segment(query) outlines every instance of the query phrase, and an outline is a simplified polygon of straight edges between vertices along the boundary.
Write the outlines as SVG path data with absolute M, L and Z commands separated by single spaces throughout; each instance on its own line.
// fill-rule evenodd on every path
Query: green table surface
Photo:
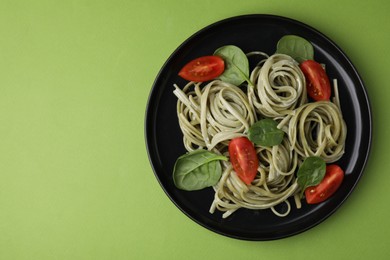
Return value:
M 122 0 L 30 1 L 1 0 L 0 8 L 0 259 L 251 259 L 383 259 L 390 257 L 389 235 L 390 229 L 390 156 L 390 122 L 389 118 L 390 102 L 389 68 L 390 64 L 389 1 L 326 0 L 322 1 L 274 1 L 258 0 L 236 1 L 219 0 L 131 1 Z M 154 79 L 169 55 L 186 39 L 200 29 L 214 22 L 228 17 L 253 13 L 281 15 L 307 23 L 327 35 L 343 49 L 360 73 L 365 83 L 371 102 L 374 121 L 373 141 L 371 155 L 363 176 L 352 194 L 339 210 L 321 224 L 301 234 L 280 240 L 261 242 L 246 241 L 229 238 L 207 230 L 186 217 L 167 197 L 155 177 L 148 159 L 144 136 L 144 118 L 147 101 Z

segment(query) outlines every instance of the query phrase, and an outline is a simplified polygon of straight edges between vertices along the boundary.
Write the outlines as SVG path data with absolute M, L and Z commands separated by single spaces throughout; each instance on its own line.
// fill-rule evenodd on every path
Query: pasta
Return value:
M 200 83 L 191 82 L 185 86 L 182 91 L 176 84 L 174 92 L 178 99 L 177 110 L 180 127 L 184 135 L 184 144 L 187 150 L 190 151 L 200 148 L 205 148 L 209 150 L 213 150 L 220 151 L 227 147 L 229 140 L 235 137 L 241 136 L 248 131 L 250 126 L 256 121 L 255 113 L 246 95 L 240 88 L 228 83 L 223 82 L 218 79 L 209 83 L 201 88 Z
M 250 88 L 248 94 L 257 110 L 258 113 L 268 117 L 276 117 L 285 115 L 289 111 L 307 102 L 306 88 L 304 75 L 299 68 L 298 64 L 294 59 L 287 55 L 281 54 L 275 54 L 265 60 L 261 67 L 257 66 L 251 73 L 251 80 L 254 84 L 256 88 Z
M 319 156 L 327 162 L 337 161 L 343 154 L 347 130 L 342 116 L 339 99 L 337 81 L 333 82 L 335 95 L 332 101 L 308 102 L 305 78 L 296 61 L 288 55 L 276 54 L 269 56 L 263 53 L 248 53 L 248 56 L 259 55 L 264 57 L 250 73 L 250 79 L 253 85 L 243 86 L 238 86 L 219 80 L 214 80 L 206 84 L 190 82 L 182 88 L 175 84 L 173 93 L 177 96 L 177 114 L 180 128 L 183 134 L 183 142 L 187 151 L 193 151 L 197 149 L 205 149 L 229 157 L 228 148 L 229 140 L 238 137 L 247 135 L 250 127 L 258 120 L 264 118 L 273 118 L 278 124 L 278 128 L 284 131 L 285 135 L 281 144 L 270 147 L 263 147 L 256 144 L 256 152 L 260 161 L 257 175 L 251 185 L 247 185 L 238 177 L 229 161 L 222 162 L 223 172 L 221 179 L 213 188 L 215 192 L 214 198 L 210 208 L 210 214 L 218 210 L 223 212 L 224 219 L 240 208 L 255 209 L 270 209 L 278 216 L 282 217 L 289 214 L 291 207 L 289 198 L 293 198 L 297 208 L 301 207 L 300 199 L 298 195 L 300 190 L 295 174 L 305 157 L 312 156 Z M 284 202 L 288 209 L 280 213 L 275 207 Z

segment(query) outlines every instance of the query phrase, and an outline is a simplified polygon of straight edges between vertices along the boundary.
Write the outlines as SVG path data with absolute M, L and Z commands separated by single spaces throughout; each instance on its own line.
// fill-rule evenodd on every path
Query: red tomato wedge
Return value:
M 326 172 L 324 177 L 320 184 L 316 186 L 312 186 L 305 189 L 305 194 L 306 200 L 308 204 L 316 204 L 324 201 L 334 194 L 341 184 L 343 180 L 344 176 L 344 171 L 337 165 L 334 164 L 326 166 Z
M 230 158 L 233 168 L 241 180 L 248 185 L 253 181 L 256 176 L 259 162 L 253 143 L 249 139 L 245 137 L 239 137 L 231 140 L 228 147 Z
M 307 91 L 309 96 L 316 101 L 329 100 L 331 95 L 331 87 L 329 79 L 324 69 L 320 64 L 315 61 L 311 60 L 306 60 L 299 65 L 306 79 Z
M 185 79 L 189 81 L 202 82 L 211 80 L 221 75 L 225 69 L 225 65 L 224 61 L 221 57 L 213 55 L 215 56 L 206 56 L 200 57 L 191 61 L 184 66 L 180 71 L 178 75 Z

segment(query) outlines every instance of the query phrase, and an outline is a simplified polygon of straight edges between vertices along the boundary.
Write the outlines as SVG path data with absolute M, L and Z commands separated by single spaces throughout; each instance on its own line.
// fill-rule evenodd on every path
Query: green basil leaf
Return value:
M 277 122 L 271 119 L 263 119 L 259 121 L 258 121 L 251 126 L 248 132 L 248 138 L 254 143 L 258 145 L 270 147 L 268 146 L 274 146 L 280 144 L 282 141 L 284 136 L 284 132 L 280 129 L 277 128 Z
M 238 47 L 233 45 L 227 45 L 217 49 L 213 54 L 219 56 L 225 61 L 225 69 L 223 73 L 219 78 L 223 81 L 228 82 L 237 86 L 241 84 L 245 81 L 252 85 L 249 79 L 249 64 L 248 59 L 244 52 Z
M 313 60 L 314 58 L 314 50 L 312 45 L 310 42 L 303 38 L 295 35 L 288 35 L 284 36 L 278 41 L 277 46 L 277 53 L 286 54 L 290 56 L 300 63 L 306 60 Z
M 314 186 L 318 185 L 322 180 L 323 179 L 326 172 L 326 165 L 325 161 L 321 158 L 319 157 L 313 156 L 311 157 L 307 157 L 302 164 L 298 170 L 297 175 L 297 180 L 298 184 L 301 188 L 301 197 L 307 187 Z
M 194 190 L 198 190 L 215 185 L 219 180 L 222 174 L 222 170 L 220 160 L 228 160 L 227 157 L 223 156 L 204 150 L 195 150 L 179 157 L 176 162 L 174 167 L 173 174 L 173 178 L 175 186 L 180 189 L 190 191 Z

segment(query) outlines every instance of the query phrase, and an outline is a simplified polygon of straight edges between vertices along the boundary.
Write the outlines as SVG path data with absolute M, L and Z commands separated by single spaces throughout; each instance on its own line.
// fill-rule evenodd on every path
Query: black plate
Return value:
M 207 27 L 194 34 L 176 49 L 163 66 L 155 81 L 150 94 L 146 111 L 145 128 L 145 137 L 150 161 L 156 176 L 162 188 L 175 205 L 190 218 L 199 224 L 217 233 L 235 238 L 249 240 L 271 240 L 287 237 L 304 231 L 320 223 L 332 214 L 345 200 L 351 193 L 361 176 L 368 157 L 371 144 L 372 124 L 370 106 L 367 94 L 360 76 L 348 58 L 336 44 L 320 32 L 305 24 L 288 18 L 270 15 L 245 15 L 222 20 Z M 183 87 L 186 82 L 177 76 L 178 71 L 189 61 L 197 57 L 211 54 L 218 48 L 224 45 L 232 44 L 238 46 L 245 52 L 258 50 L 271 54 L 275 52 L 276 43 L 285 34 L 293 34 L 301 36 L 311 41 L 315 50 L 315 58 L 318 62 L 325 63 L 329 77 L 338 79 L 341 103 L 348 130 L 346 145 L 346 153 L 338 163 L 345 171 L 346 175 L 341 187 L 330 199 L 318 205 L 306 205 L 304 201 L 301 209 L 294 209 L 287 217 L 281 218 L 276 216 L 269 210 L 254 210 L 240 209 L 226 219 L 222 219 L 220 211 L 210 215 L 209 208 L 213 199 L 213 192 L 212 188 L 199 191 L 188 192 L 179 190 L 174 186 L 172 178 L 172 169 L 177 158 L 185 152 L 182 142 L 182 136 L 176 115 L 176 105 L 177 99 L 172 92 L 174 82 Z

